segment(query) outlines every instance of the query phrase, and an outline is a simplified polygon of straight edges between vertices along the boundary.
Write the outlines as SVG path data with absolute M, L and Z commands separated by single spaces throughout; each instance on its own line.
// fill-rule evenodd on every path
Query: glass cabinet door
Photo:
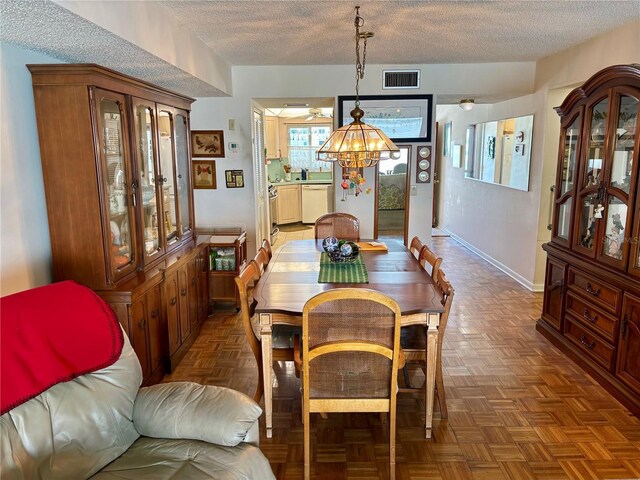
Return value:
M 110 282 L 116 281 L 132 271 L 136 269 L 135 244 L 135 232 L 133 219 L 132 190 L 132 180 L 124 111 L 125 100 L 124 96 L 112 92 L 97 89 L 93 91 L 96 110 L 101 162 L 105 188 L 104 189 L 105 221 L 110 231 L 110 235 L 106 240 L 108 262 L 110 266 Z
M 189 198 L 190 200 L 189 167 L 190 167 L 188 145 L 189 145 L 188 132 L 188 121 L 187 114 L 179 111 L 176 115 L 175 131 L 176 145 L 177 173 L 177 182 L 178 200 L 180 212 L 180 236 L 183 237 L 192 230 Z
M 568 247 L 571 230 L 570 226 L 572 213 L 574 186 L 577 168 L 577 150 L 580 142 L 581 122 L 582 116 L 577 114 L 568 121 L 568 126 L 563 125 L 561 137 L 560 154 L 560 163 L 556 188 L 556 209 L 554 221 L 553 234 L 560 243 L 565 243 Z
M 177 203 L 177 193 L 176 176 L 174 168 L 175 164 L 174 115 L 172 110 L 159 107 L 158 114 L 158 129 L 160 161 L 160 176 L 159 185 L 161 185 L 162 213 L 163 217 L 162 219 L 167 247 L 177 243 L 179 239 L 177 216 L 178 212 Z
M 632 186 L 635 182 L 638 166 L 634 164 L 637 154 L 635 147 L 636 143 L 637 118 L 639 111 L 638 97 L 640 92 L 626 89 L 614 89 L 612 109 L 613 115 L 610 147 L 611 152 L 606 163 L 605 189 L 605 220 L 603 235 L 600 245 L 601 251 L 597 257 L 603 261 L 613 266 L 626 269 L 629 248 L 631 212 L 632 208 Z
M 136 156 L 138 168 L 138 184 L 140 193 L 139 200 L 141 204 L 141 224 L 142 246 L 145 259 L 151 259 L 163 253 L 163 244 L 161 234 L 160 209 L 161 201 L 159 183 L 155 137 L 154 132 L 156 131 L 155 104 L 138 99 L 134 99 L 135 142 Z

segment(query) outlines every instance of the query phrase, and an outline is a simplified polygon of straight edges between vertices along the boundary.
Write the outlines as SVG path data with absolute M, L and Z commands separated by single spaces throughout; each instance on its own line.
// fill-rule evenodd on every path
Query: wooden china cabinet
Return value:
M 54 281 L 72 279 L 95 290 L 114 309 L 140 360 L 145 384 L 157 382 L 168 368 L 176 364 L 197 335 L 200 322 L 208 313 L 208 290 L 200 285 L 208 278 L 199 271 L 207 268 L 207 242 L 197 242 L 194 226 L 189 143 L 189 110 L 193 99 L 96 65 L 29 65 L 32 76 L 52 252 Z
M 639 134 L 640 64 L 609 67 L 597 73 L 582 86 L 573 90 L 556 110 L 561 118 L 560 143 L 551 241 L 542 247 L 548 253 L 542 317 L 537 324 L 537 329 L 593 376 L 635 414 L 640 415 L 640 218 Z

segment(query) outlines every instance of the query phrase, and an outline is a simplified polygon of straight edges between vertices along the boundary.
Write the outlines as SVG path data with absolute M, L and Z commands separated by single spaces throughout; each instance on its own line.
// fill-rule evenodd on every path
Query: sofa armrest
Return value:
M 224 446 L 235 446 L 246 439 L 255 444 L 255 432 L 252 428 L 262 413 L 260 406 L 249 397 L 239 392 L 223 387 L 202 385 L 190 382 L 173 382 L 140 389 L 134 403 L 133 420 L 136 430 L 142 435 L 155 438 L 190 439 L 200 440 Z M 250 430 L 249 439 L 245 438 Z

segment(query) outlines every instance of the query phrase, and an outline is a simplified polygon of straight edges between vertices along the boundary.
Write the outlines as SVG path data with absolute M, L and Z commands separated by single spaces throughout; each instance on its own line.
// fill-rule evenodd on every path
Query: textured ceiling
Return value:
M 470 1 L 442 0 L 407 1 L 395 0 L 327 1 L 305 0 L 275 1 L 202 1 L 155 1 L 231 65 L 314 65 L 354 63 L 354 6 L 359 3 L 365 23 L 363 29 L 376 33 L 368 45 L 367 60 L 369 64 L 410 64 L 533 61 L 640 18 L 640 0 L 613 1 L 607 0 L 570 0 Z M 96 63 L 188 95 L 198 97 L 223 95 L 218 89 L 114 34 L 48 0 L 0 0 L 0 40 L 38 51 L 67 62 Z
M 372 64 L 472 63 L 534 61 L 577 44 L 629 22 L 640 19 L 640 1 L 579 0 L 461 1 L 402 1 L 398 0 L 324 1 L 307 0 L 273 1 L 203 1 L 181 0 L 160 3 L 219 55 L 234 65 L 321 65 L 354 63 L 354 5 L 361 5 L 360 13 L 365 21 L 364 29 L 376 33 L 368 46 L 367 61 Z
M 56 4 L 45 0 L 0 0 L 0 40 L 40 52 L 69 63 L 95 63 L 132 76 L 142 79 L 183 94 L 196 97 L 217 96 L 223 95 L 218 89 L 133 44 Z

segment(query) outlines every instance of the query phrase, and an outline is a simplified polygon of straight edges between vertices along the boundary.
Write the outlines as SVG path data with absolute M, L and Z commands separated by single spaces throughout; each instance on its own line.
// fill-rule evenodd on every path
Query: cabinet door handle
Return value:
M 591 283 L 588 282 L 585 289 L 588 293 L 596 297 L 601 293 L 601 289 L 597 288 L 599 289 L 594 290 L 591 284 Z
M 180 292 L 182 296 L 185 296 L 187 294 L 187 290 L 188 289 L 184 288 L 180 290 L 182 291 Z
M 588 348 L 588 349 L 593 350 L 597 342 L 593 341 L 591 343 L 587 342 L 587 338 L 586 335 L 582 335 L 581 340 L 580 340 L 582 344 Z
M 152 319 L 153 319 L 157 318 L 159 313 L 158 310 L 153 310 L 150 315 Z
M 176 305 L 177 301 L 177 298 L 176 297 L 172 297 L 170 301 L 170 305 Z
M 142 319 L 140 319 L 138 323 L 138 327 L 140 330 L 144 330 L 145 324 L 146 322 L 144 318 Z
M 598 316 L 596 315 L 595 315 L 592 317 L 590 316 L 589 311 L 586 307 L 583 312 L 583 318 L 589 322 L 595 324 L 597 321 Z

